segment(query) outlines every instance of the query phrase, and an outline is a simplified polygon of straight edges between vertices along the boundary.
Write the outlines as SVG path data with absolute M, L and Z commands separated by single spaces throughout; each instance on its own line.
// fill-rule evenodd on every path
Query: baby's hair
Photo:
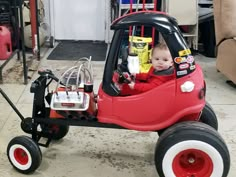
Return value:
M 161 42 L 157 44 L 156 44 L 152 50 L 152 53 L 150 54 L 153 54 L 154 50 L 158 49 L 165 50 L 169 50 L 168 46 L 165 44 L 167 43 Z

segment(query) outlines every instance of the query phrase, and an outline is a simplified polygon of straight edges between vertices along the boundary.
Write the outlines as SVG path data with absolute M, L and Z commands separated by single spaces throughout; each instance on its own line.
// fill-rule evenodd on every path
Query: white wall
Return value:
M 106 11 L 105 2 L 107 1 L 101 0 L 44 0 L 45 9 L 46 13 L 46 21 L 50 24 L 49 20 L 48 3 L 50 3 L 50 7 L 51 19 L 52 19 L 51 24 L 51 32 L 55 39 L 62 40 L 98 40 L 105 41 L 105 29 L 106 21 L 105 16 Z

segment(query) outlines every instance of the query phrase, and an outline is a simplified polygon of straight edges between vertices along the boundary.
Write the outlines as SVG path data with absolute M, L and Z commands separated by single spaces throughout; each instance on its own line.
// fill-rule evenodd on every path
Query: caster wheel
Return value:
M 54 140 L 59 140 L 66 136 L 69 131 L 69 126 L 65 125 L 58 125 L 54 124 L 48 125 L 42 125 L 44 124 L 41 125 L 42 131 L 42 136 L 48 138 L 52 138 Z
M 50 130 L 53 134 L 52 139 L 56 140 L 60 140 L 61 139 L 65 136 L 66 136 L 69 131 L 69 126 L 59 125 L 52 125 L 50 126 Z

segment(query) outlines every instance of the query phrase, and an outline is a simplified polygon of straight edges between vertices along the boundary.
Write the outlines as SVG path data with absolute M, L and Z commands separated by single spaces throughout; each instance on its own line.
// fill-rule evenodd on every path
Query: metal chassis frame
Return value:
M 32 117 L 27 117 L 25 118 L 16 107 L 14 104 L 2 89 L 0 87 L 0 92 L 19 117 L 21 120 L 21 127 L 24 132 L 32 135 L 32 138 L 39 146 L 48 147 L 52 139 L 52 134 L 49 133 L 46 137 L 44 134 L 42 134 L 46 132 L 39 132 L 37 129 L 38 125 L 46 124 L 47 125 L 53 124 L 60 125 L 78 126 L 91 127 L 104 128 L 123 129 L 127 129 L 125 128 L 115 124 L 110 124 L 98 122 L 96 117 L 85 114 L 83 114 L 81 118 L 71 119 L 70 117 L 60 118 L 50 118 L 49 116 L 50 108 L 45 106 L 45 90 L 49 85 L 51 83 L 52 79 L 49 82 L 48 79 L 49 79 L 47 75 L 42 75 L 44 76 L 39 76 L 32 84 L 30 90 L 31 93 L 34 93 L 33 108 L 32 113 Z M 23 127 L 25 125 L 27 126 L 26 122 L 27 120 L 31 120 L 30 125 L 31 123 L 31 131 L 24 130 Z M 46 143 L 41 143 L 39 142 L 42 137 L 47 138 L 47 139 Z

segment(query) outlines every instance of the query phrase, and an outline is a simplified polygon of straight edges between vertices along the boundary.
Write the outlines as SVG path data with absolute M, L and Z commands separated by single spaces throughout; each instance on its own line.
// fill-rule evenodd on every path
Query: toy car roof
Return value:
M 169 33 L 178 31 L 177 25 L 178 26 L 176 19 L 170 16 L 163 12 L 153 11 L 138 11 L 140 12 L 136 12 L 125 15 L 117 19 L 112 23 L 111 28 L 112 29 L 116 30 L 118 29 L 127 28 L 130 26 L 137 26 L 142 25 L 155 27 L 162 33 Z
M 191 52 L 178 26 L 178 24 L 176 20 L 172 17 L 163 12 L 155 11 L 138 11 L 140 12 L 131 13 L 123 16 L 117 19 L 112 23 L 111 28 L 112 29 L 116 31 L 128 29 L 128 27 L 133 26 L 139 26 L 143 25 L 146 26 L 153 27 L 162 34 L 162 36 L 164 39 L 167 45 L 168 46 L 173 58 L 187 56 L 191 54 Z

